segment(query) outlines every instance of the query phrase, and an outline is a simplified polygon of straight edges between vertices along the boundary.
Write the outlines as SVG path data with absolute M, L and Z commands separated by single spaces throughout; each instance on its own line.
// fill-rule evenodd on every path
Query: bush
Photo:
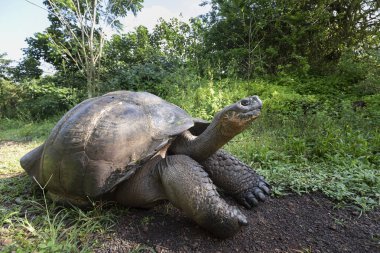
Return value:
M 122 64 L 116 69 L 104 73 L 100 87 L 102 94 L 110 91 L 119 90 L 147 91 L 160 96 L 166 96 L 170 87 L 165 85 L 166 80 L 175 73 L 181 70 L 180 66 L 175 68 L 174 63 L 167 62 L 157 57 L 154 62 L 148 62 L 130 65 Z
M 0 118 L 4 118 L 6 117 L 11 118 L 16 116 L 17 114 L 17 106 L 20 102 L 21 87 L 9 81 L 0 78 Z
M 12 83 L 4 80 L 0 82 L 1 86 L 0 95 L 1 101 L 1 118 L 15 118 L 31 120 L 43 120 L 62 113 L 65 112 L 79 102 L 77 90 L 72 88 L 57 87 L 51 83 L 43 83 L 43 81 L 35 81 L 37 80 L 19 84 Z
M 79 102 L 77 98 L 76 91 L 75 89 L 62 87 L 57 87 L 52 84 L 46 84 L 40 85 L 36 82 L 31 82 L 23 85 L 23 92 L 22 96 L 23 100 L 21 104 L 20 103 L 20 108 L 24 115 L 34 120 L 40 120 L 48 118 L 64 112 L 68 110 L 72 107 Z

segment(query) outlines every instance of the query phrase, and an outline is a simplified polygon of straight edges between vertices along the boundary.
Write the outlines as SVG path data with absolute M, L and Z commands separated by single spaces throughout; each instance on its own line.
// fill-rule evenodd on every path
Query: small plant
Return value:
M 143 226 L 150 224 L 154 219 L 154 217 L 152 216 L 146 216 L 142 218 L 141 221 L 141 225 L 145 225 Z
M 332 218 L 334 219 L 334 223 L 341 226 L 345 224 L 345 220 L 341 218 Z

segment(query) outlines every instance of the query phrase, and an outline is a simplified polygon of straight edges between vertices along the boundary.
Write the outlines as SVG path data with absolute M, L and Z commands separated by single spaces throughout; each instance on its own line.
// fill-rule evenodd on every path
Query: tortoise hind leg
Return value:
M 21 167 L 25 170 L 30 177 L 35 177 L 39 182 L 39 172 L 40 162 L 43 152 L 44 148 L 44 144 L 43 144 L 38 147 L 32 150 L 26 154 L 20 159 L 20 163 Z
M 161 183 L 160 178 L 158 171 L 156 167 L 157 163 L 163 159 L 159 156 L 155 156 L 149 161 L 141 168 L 137 170 L 133 176 L 125 181 L 119 184 L 116 189 L 112 194 L 110 198 L 114 200 L 120 204 L 131 207 L 145 208 L 149 208 L 154 206 L 167 199 L 163 188 Z
M 146 207 L 150 200 L 168 199 L 173 205 L 184 211 L 187 216 L 191 218 L 202 227 L 219 237 L 224 238 L 232 236 L 239 231 L 242 225 L 247 225 L 246 217 L 235 207 L 228 205 L 219 195 L 207 174 L 197 162 L 187 156 L 181 155 L 173 155 L 159 161 L 155 167 L 151 169 L 151 172 L 141 172 L 140 177 L 137 173 L 134 178 L 127 180 L 124 185 L 120 188 L 117 199 L 118 202 L 122 201 L 122 196 L 130 200 L 123 203 L 130 206 L 130 201 L 136 194 L 134 190 L 138 188 L 140 184 L 144 186 L 139 190 L 148 191 L 153 188 L 157 190 L 156 195 L 152 199 L 153 193 L 149 192 L 146 197 L 147 203 L 143 203 Z M 144 194 L 137 193 L 140 199 Z M 146 188 L 149 184 L 152 188 Z
M 228 194 L 232 196 L 241 204 L 247 208 L 251 208 L 257 205 L 259 201 L 265 201 L 270 192 L 269 187 L 262 176 L 258 175 L 253 169 L 230 154 L 223 150 L 219 150 L 205 161 L 202 164 L 214 183 Z

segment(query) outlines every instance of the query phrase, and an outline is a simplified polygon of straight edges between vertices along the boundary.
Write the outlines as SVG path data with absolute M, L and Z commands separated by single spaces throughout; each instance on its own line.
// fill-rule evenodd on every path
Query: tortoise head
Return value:
M 262 106 L 262 101 L 256 96 L 252 96 L 242 99 L 235 103 L 226 107 L 216 114 L 211 123 L 198 120 L 195 120 L 195 127 L 190 129 L 191 134 L 197 135 L 190 137 L 186 134 L 176 139 L 171 148 L 171 152 L 175 154 L 185 154 L 200 162 L 205 160 L 213 154 L 236 135 L 245 130 L 249 126 L 251 122 L 259 116 Z
M 222 134 L 227 135 L 235 135 L 241 132 L 249 126 L 251 122 L 259 116 L 261 111 L 262 106 L 262 102 L 258 96 L 251 96 L 240 100 L 233 104 L 224 108 L 223 110 L 219 112 L 220 118 L 220 122 L 221 130 Z

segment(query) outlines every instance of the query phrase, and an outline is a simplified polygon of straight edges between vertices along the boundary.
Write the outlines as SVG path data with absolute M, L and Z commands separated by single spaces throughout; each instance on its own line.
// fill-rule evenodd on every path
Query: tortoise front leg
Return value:
M 139 207 L 151 207 L 163 200 L 168 200 L 202 227 L 217 236 L 223 238 L 232 236 L 240 230 L 241 226 L 248 224 L 245 216 L 235 207 L 228 204 L 221 198 L 215 187 L 205 171 L 202 169 L 201 165 L 189 157 L 184 155 L 172 155 L 165 158 L 156 157 L 138 171 L 137 170 L 135 175 L 121 184 L 116 190 L 115 199 L 118 203 L 128 206 Z
M 226 203 L 220 196 L 208 175 L 203 169 L 201 165 L 188 156 L 182 155 L 174 155 L 167 157 L 158 164 L 159 173 L 161 177 L 162 185 L 170 202 L 175 206 L 183 210 L 185 213 L 202 227 L 219 237 L 224 238 L 232 236 L 239 231 L 242 225 L 247 225 L 246 218 L 239 209 Z
M 142 207 L 148 207 L 156 204 L 161 200 L 168 200 L 175 206 L 185 212 L 186 215 L 191 218 L 202 227 L 217 236 L 223 238 L 232 236 L 240 230 L 241 226 L 247 225 L 246 217 L 241 213 L 239 209 L 226 203 L 220 196 L 208 175 L 197 162 L 185 155 L 173 155 L 167 157 L 156 163 L 154 167 L 145 166 L 140 170 L 131 178 L 124 182 L 118 187 L 116 195 L 116 201 L 127 206 Z
M 223 150 L 219 150 L 205 161 L 202 164 L 205 169 L 214 183 L 228 194 L 232 196 L 241 204 L 247 208 L 251 208 L 257 205 L 259 201 L 265 201 L 270 192 L 269 187 L 262 176 L 258 175 L 253 169 L 230 154 Z

